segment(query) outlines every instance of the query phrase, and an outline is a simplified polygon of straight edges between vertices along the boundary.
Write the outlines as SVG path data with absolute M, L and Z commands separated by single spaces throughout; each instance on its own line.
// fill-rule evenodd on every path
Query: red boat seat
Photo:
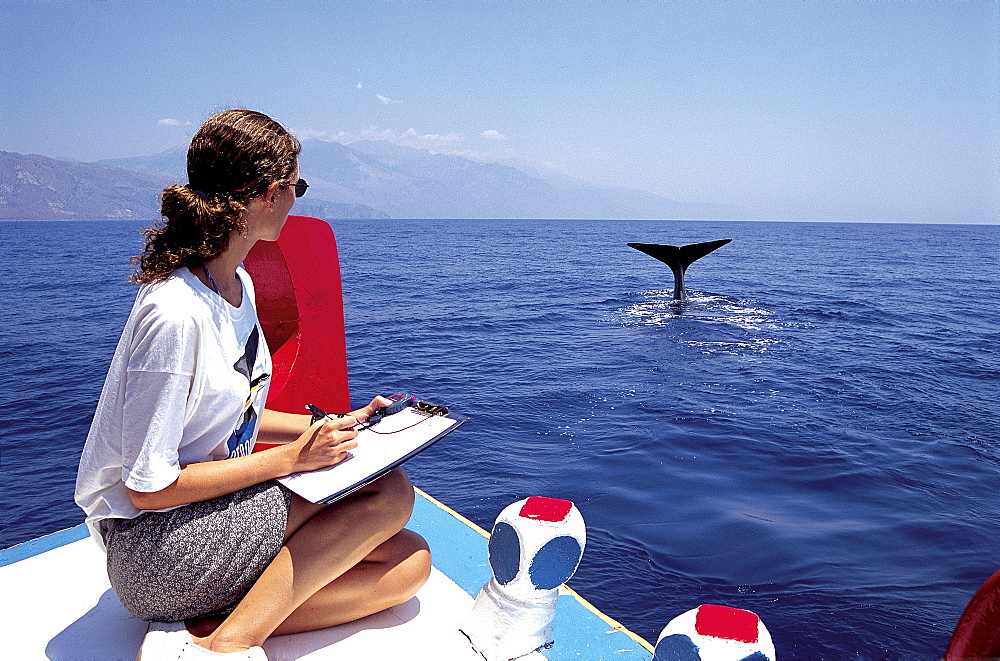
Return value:
M 328 222 L 312 217 L 290 215 L 277 242 L 257 241 L 243 264 L 254 281 L 258 317 L 272 357 L 273 369 L 266 407 L 270 409 L 291 413 L 306 413 L 305 404 L 314 404 L 327 412 L 344 412 L 350 410 L 342 292 L 338 254 L 334 233 Z M 269 447 L 259 443 L 257 449 Z
M 994 659 L 1000 657 L 1000 570 L 985 581 L 973 596 L 960 618 L 944 656 L 946 661 L 957 661 L 965 659 Z

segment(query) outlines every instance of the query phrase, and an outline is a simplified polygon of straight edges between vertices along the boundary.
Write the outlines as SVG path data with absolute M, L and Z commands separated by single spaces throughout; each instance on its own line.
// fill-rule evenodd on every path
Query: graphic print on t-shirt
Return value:
M 230 458 L 249 455 L 253 446 L 252 441 L 258 418 L 258 414 L 253 405 L 255 396 L 259 389 L 270 376 L 261 370 L 257 376 L 253 376 L 253 372 L 257 366 L 257 357 L 259 346 L 259 328 L 255 325 L 247 340 L 244 353 L 234 365 L 234 369 L 248 379 L 249 391 L 244 407 L 244 412 L 236 429 L 227 442 Z

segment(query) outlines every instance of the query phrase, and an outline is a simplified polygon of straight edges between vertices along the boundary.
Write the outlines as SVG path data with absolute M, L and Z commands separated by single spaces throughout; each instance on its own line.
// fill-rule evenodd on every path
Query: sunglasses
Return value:
M 296 182 L 292 183 L 285 183 L 281 185 L 286 187 L 290 186 L 295 188 L 295 197 L 298 198 L 304 196 L 309 185 L 305 180 L 300 178 Z

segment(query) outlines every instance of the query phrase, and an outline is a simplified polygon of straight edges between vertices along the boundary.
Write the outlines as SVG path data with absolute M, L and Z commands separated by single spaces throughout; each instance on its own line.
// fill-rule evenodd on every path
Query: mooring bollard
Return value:
M 757 615 L 750 611 L 724 606 L 706 604 L 675 617 L 662 631 L 656 644 L 653 661 L 775 661 L 775 649 L 769 632 Z
M 469 615 L 460 628 L 478 652 L 488 661 L 511 661 L 554 644 L 551 622 L 555 615 L 559 587 L 575 573 L 583 553 L 586 539 L 585 523 L 579 511 L 571 501 L 544 497 L 530 497 L 507 506 L 496 519 L 489 543 L 489 559 L 494 577 L 483 586 Z

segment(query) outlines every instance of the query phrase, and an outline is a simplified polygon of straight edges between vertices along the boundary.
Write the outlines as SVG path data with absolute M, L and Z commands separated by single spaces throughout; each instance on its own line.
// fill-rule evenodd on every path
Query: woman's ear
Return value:
M 272 182 L 268 187 L 263 196 L 265 202 L 269 208 L 273 206 L 276 200 L 276 194 L 278 189 L 280 185 L 278 182 Z

